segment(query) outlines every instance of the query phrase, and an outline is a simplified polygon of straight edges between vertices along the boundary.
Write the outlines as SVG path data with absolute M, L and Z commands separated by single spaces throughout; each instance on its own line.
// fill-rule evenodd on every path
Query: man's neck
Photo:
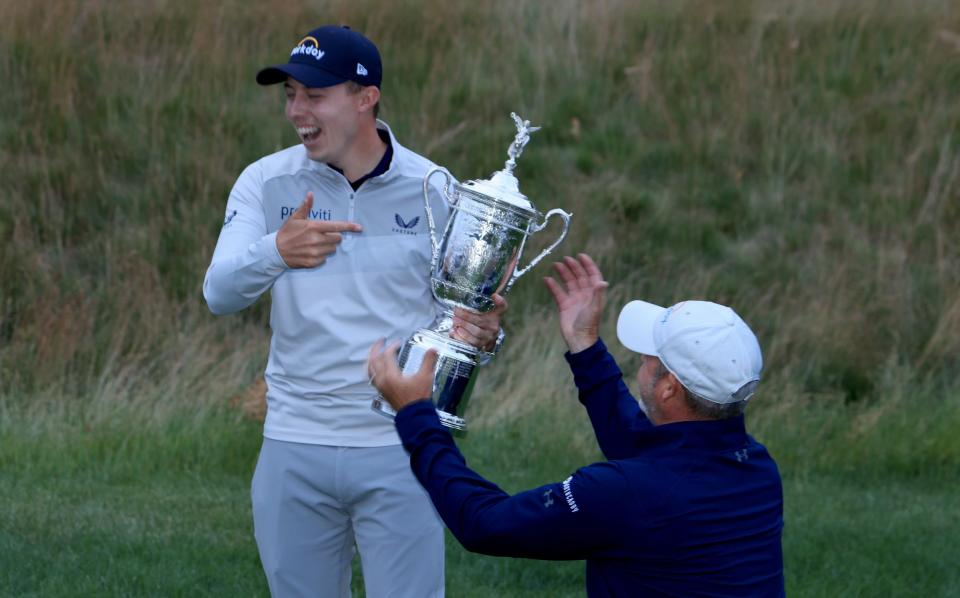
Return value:
M 349 155 L 344 159 L 343 164 L 330 164 L 341 170 L 348 181 L 352 183 L 372 171 L 382 159 L 387 148 L 387 144 L 380 138 L 374 123 L 368 127 L 364 127 Z
M 684 404 L 674 401 L 660 402 L 655 408 L 647 412 L 648 419 L 656 426 L 674 423 L 693 421 L 702 421 L 710 419 L 696 414 Z

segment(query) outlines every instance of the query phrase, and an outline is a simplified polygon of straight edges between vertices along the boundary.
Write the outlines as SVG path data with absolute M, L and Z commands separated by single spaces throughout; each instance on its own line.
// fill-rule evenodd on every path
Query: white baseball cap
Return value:
M 762 369 L 762 355 L 758 341 L 749 327 L 731 308 L 707 301 L 683 301 L 667 309 L 644 301 L 636 300 L 628 303 L 620 313 L 617 326 L 617 335 L 623 345 L 634 352 L 658 357 L 664 365 L 689 391 L 714 403 L 727 404 L 747 400 L 752 396 Z

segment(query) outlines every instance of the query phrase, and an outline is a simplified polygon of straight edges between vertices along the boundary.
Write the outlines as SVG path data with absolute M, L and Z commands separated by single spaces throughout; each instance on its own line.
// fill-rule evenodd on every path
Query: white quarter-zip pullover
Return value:
M 224 225 L 204 281 L 204 296 L 211 311 L 221 316 L 246 308 L 268 289 L 272 298 L 270 325 L 273 332 L 266 374 L 268 408 L 263 435 L 273 440 L 341 446 L 370 447 L 400 444 L 393 422 L 370 409 L 377 391 L 369 384 L 365 364 L 370 347 L 380 338 L 403 341 L 418 329 L 430 325 L 442 309 L 432 296 L 429 278 L 431 246 L 423 196 L 423 177 L 435 164 L 400 145 L 383 121 L 377 125 L 389 133 L 394 155 L 387 172 L 365 181 L 355 192 L 344 176 L 323 163 L 310 160 L 302 144 L 259 159 L 244 170 L 229 195 Z M 315 193 L 310 219 L 355 221 L 363 226 L 362 233 L 343 233 L 343 241 L 322 265 L 311 269 L 289 269 L 276 248 L 276 232 L 303 201 L 308 191 Z M 431 203 L 439 240 L 449 215 L 449 208 L 441 190 L 445 177 L 438 175 L 431 179 Z

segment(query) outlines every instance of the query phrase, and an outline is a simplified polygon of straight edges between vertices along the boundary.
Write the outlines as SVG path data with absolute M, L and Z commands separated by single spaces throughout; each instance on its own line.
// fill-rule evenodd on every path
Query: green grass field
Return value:
M 803 596 L 957 596 L 960 584 L 955 555 L 960 531 L 960 184 L 960 8 L 950 1 L 783 1 L 412 2 L 112 3 L 0 1 L 0 171 L 0 596 L 265 596 L 250 520 L 249 482 L 260 441 L 260 424 L 238 406 L 264 368 L 268 338 L 266 298 L 241 315 L 215 319 L 205 308 L 199 288 L 222 221 L 227 192 L 244 165 L 297 140 L 282 116 L 282 92 L 253 83 L 257 68 L 281 61 L 301 33 L 322 22 L 348 22 L 378 42 L 384 57 L 383 116 L 404 144 L 446 165 L 461 179 L 485 178 L 502 165 L 513 133 L 511 110 L 541 126 L 518 164 L 521 189 L 543 211 L 559 206 L 575 215 L 563 252 L 590 252 L 612 283 L 604 335 L 627 371 L 637 365 L 613 340 L 617 307 L 632 297 L 668 304 L 684 298 L 705 298 L 732 305 L 755 328 L 765 352 L 764 383 L 748 414 L 748 429 L 769 447 L 782 469 L 785 491 L 784 547 L 788 593 Z M 472 466 L 511 491 L 559 479 L 600 456 L 574 394 L 548 296 L 537 277 L 549 273 L 544 263 L 511 291 L 504 353 L 481 374 L 468 415 L 473 429 L 461 444 Z M 582 596 L 584 565 L 488 558 L 467 553 L 448 542 L 448 596 Z M 552 240 L 553 230 L 534 238 L 529 253 Z

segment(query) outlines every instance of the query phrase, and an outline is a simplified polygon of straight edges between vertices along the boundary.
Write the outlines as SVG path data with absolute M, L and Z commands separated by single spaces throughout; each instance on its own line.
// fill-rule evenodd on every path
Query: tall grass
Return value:
M 851 400 L 870 393 L 888 358 L 902 359 L 926 374 L 956 366 L 960 305 L 956 259 L 957 118 L 957 14 L 932 3 L 926 13 L 895 3 L 848 8 L 822 3 L 795 8 L 759 3 L 721 12 L 708 4 L 570 3 L 429 3 L 396 7 L 367 4 L 190 7 L 173 3 L 136 3 L 124 8 L 59 2 L 36 5 L 4 2 L 2 71 L 12 84 L 2 97 L 3 198 L 0 226 L 3 235 L 2 374 L 11 396 L 48 393 L 66 385 L 72 395 L 96 391 L 118 356 L 171 344 L 170 324 L 226 331 L 201 311 L 198 292 L 227 190 L 244 163 L 296 140 L 280 115 L 278 92 L 251 84 L 256 67 L 284 58 L 277 46 L 312 22 L 349 21 L 379 41 L 386 60 L 385 114 L 405 140 L 468 179 L 485 176 L 501 164 L 510 124 L 505 115 L 514 108 L 544 126 L 520 164 L 523 189 L 542 209 L 562 206 L 577 215 L 567 250 L 587 249 L 601 258 L 612 280 L 662 302 L 693 295 L 716 297 L 739 306 L 765 337 L 771 371 L 798 368 L 792 376 L 813 392 L 840 390 Z M 543 293 L 520 284 L 516 302 L 542 302 Z M 262 307 L 243 319 L 245 325 L 263 326 Z
M 77 473 L 111 458 L 147 476 L 154 462 L 177 471 L 211 471 L 222 465 L 242 478 L 257 444 L 238 442 L 231 428 L 257 433 L 231 406 L 263 369 L 268 339 L 266 299 L 237 317 L 213 318 L 204 307 L 199 287 L 220 227 L 227 191 L 244 165 L 297 139 L 282 117 L 281 92 L 252 82 L 257 68 L 280 61 L 301 33 L 323 22 L 346 22 L 378 41 L 385 63 L 383 114 L 403 143 L 448 166 L 461 179 L 484 178 L 502 165 L 512 132 L 511 110 L 541 125 L 518 164 L 521 189 L 543 211 L 558 206 L 574 213 L 572 231 L 560 251 L 593 254 L 612 283 L 604 334 L 628 371 L 631 362 L 612 337 L 617 306 L 635 296 L 666 304 L 685 298 L 706 298 L 733 305 L 756 330 L 766 353 L 765 381 L 749 417 L 751 430 L 772 449 L 788 479 L 787 516 L 810 523 L 812 500 L 821 525 L 787 528 L 788 571 L 809 571 L 836 583 L 818 557 L 848 503 L 862 487 L 917 488 L 918 503 L 942 510 L 941 489 L 957 481 L 960 347 L 960 12 L 952 2 L 590 2 L 268 2 L 0 2 L 0 218 L 0 464 L 11 480 L 47 480 L 63 451 Z M 469 416 L 477 432 L 464 444 L 470 457 L 514 489 L 555 477 L 597 455 L 589 430 L 576 410 L 547 293 L 536 278 L 549 270 L 541 265 L 511 293 L 504 353 L 480 378 Z M 466 566 L 503 567 L 524 584 L 515 566 L 450 557 Z M 533 238 L 526 260 L 558 234 L 552 228 Z M 920 562 L 910 572 L 929 567 L 934 556 L 904 542 Z M 792 588 L 830 588 L 792 576 Z M 957 533 L 959 522 L 927 515 L 933 521 Z M 850 579 L 868 581 L 876 576 L 865 565 Z M 930 591 L 959 583 L 944 573 Z M 510 461 L 519 451 L 530 456 L 526 465 Z

